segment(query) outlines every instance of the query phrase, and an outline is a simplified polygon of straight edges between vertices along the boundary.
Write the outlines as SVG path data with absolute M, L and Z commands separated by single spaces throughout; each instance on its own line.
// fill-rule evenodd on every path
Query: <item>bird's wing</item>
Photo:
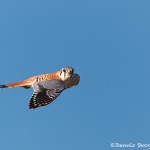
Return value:
M 49 104 L 54 100 L 60 95 L 62 91 L 56 90 L 47 90 L 43 92 L 34 92 L 30 100 L 29 107 L 30 109 L 35 108 L 42 106 L 48 105 Z
M 48 81 L 43 81 L 34 83 L 33 87 L 35 92 L 33 94 L 30 100 L 29 106 L 30 110 L 32 108 L 36 108 L 38 107 L 47 105 L 57 98 L 65 88 L 65 87 L 64 83 L 60 80 L 46 80 Z
M 29 106 L 30 110 L 32 108 L 36 108 L 42 106 L 48 105 L 49 104 L 58 97 L 61 93 L 61 92 L 67 88 L 71 88 L 71 87 L 76 85 L 78 84 L 80 80 L 80 76 L 77 74 L 73 74 L 73 76 L 71 78 L 64 81 L 58 80 L 48 80 L 39 82 L 35 82 L 33 85 L 34 92 L 30 100 Z

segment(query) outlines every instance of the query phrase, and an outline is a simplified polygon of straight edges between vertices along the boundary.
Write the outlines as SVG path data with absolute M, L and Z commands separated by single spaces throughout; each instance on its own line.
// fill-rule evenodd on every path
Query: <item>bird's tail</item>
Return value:
M 0 88 L 8 88 L 19 87 L 30 88 L 32 86 L 26 83 L 28 82 L 24 81 L 20 81 L 22 82 L 18 82 L 6 84 L 0 85 Z

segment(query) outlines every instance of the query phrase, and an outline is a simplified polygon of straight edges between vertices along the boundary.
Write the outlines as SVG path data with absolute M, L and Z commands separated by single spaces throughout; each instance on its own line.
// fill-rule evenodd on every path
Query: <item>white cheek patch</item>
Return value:
M 65 80 L 65 75 L 66 75 L 63 71 L 61 74 L 61 79 L 64 80 Z

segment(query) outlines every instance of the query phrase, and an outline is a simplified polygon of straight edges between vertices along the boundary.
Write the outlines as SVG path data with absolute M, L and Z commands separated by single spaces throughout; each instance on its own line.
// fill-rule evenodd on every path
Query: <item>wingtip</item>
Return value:
M 34 109 L 40 107 L 38 106 L 34 106 L 33 104 L 29 104 L 29 109 Z
M 36 107 L 29 106 L 29 109 L 35 109 Z

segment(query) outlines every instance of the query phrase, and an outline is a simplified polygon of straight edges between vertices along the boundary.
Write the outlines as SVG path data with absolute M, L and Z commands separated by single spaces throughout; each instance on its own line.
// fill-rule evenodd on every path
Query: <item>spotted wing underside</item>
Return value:
M 39 82 L 35 82 L 33 85 L 34 92 L 30 100 L 29 107 L 30 109 L 35 108 L 42 106 L 45 106 L 49 104 L 53 101 L 60 95 L 62 91 L 66 89 L 76 85 L 78 84 L 80 80 L 80 76 L 78 74 L 74 74 L 70 79 L 64 81 L 58 80 L 48 80 Z
M 49 81 L 45 81 L 39 82 L 34 84 L 34 91 L 35 91 L 32 96 L 30 100 L 29 107 L 30 109 L 35 108 L 42 106 L 48 105 L 49 104 L 57 98 L 65 88 L 65 86 L 62 81 L 56 80 L 47 80 Z
M 53 101 L 60 95 L 61 91 L 51 90 L 47 90 L 44 92 L 34 92 L 30 100 L 29 106 L 30 110 L 32 108 L 36 108 L 41 106 L 45 106 L 49 104 Z

